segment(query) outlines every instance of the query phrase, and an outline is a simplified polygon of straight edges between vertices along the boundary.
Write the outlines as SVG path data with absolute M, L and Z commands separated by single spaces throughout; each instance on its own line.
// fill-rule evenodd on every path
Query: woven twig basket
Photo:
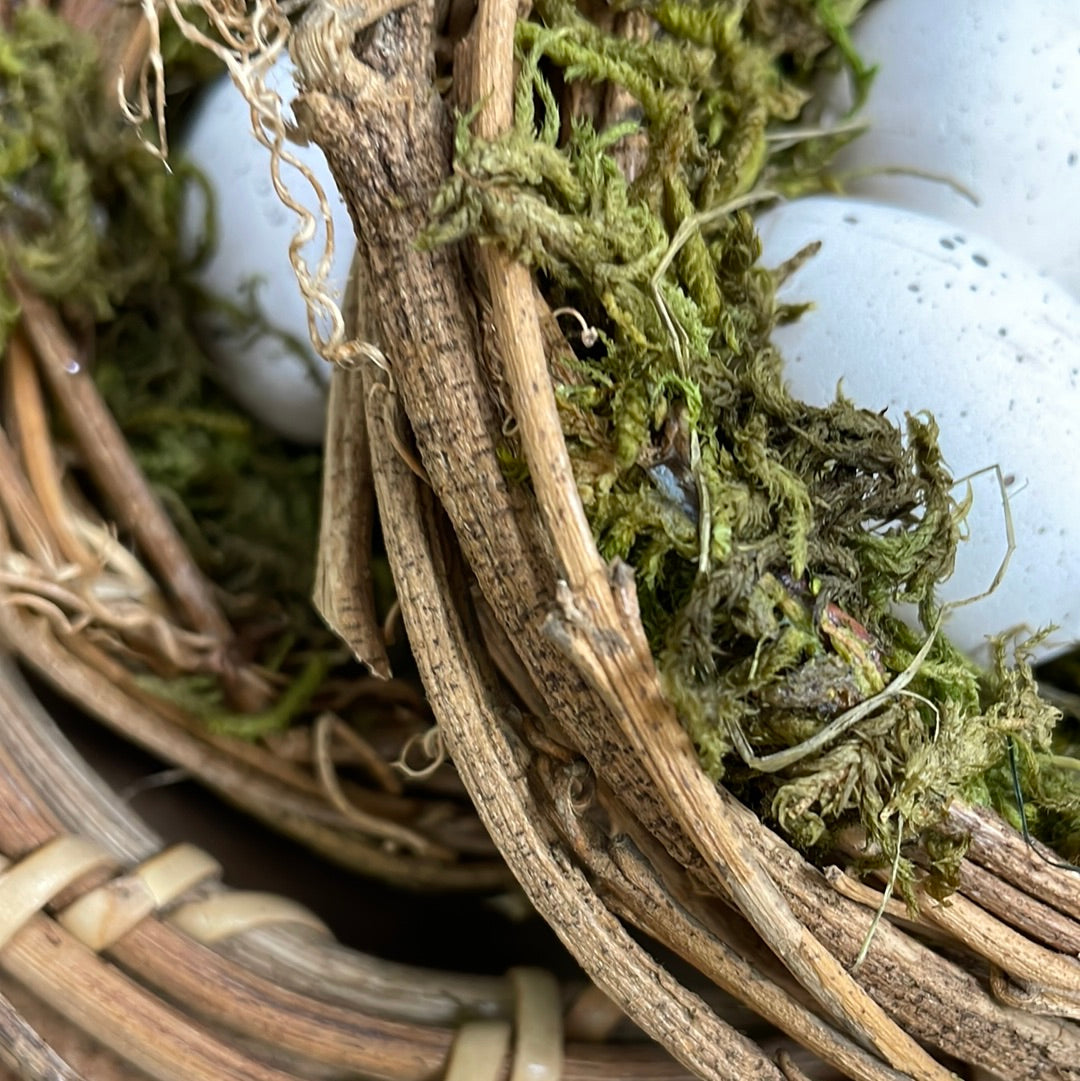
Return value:
M 182 665 L 178 647 L 213 661 L 236 701 L 257 709 L 268 696 L 263 673 L 235 662 L 229 626 L 128 458 L 58 313 L 21 288 L 22 328 L 8 356 L 10 436 L 0 442 L 7 553 L 40 568 L 80 563 L 87 510 L 65 493 L 42 412 L 39 378 L 49 387 L 114 518 L 154 560 L 159 615 L 131 627 L 55 575 L 7 596 L 0 615 L 12 651 L 85 708 L 289 834 L 349 865 L 394 881 L 439 888 L 498 887 L 512 874 L 608 1000 L 660 1046 L 576 1041 L 611 1027 L 592 991 L 573 1005 L 548 976 L 520 971 L 505 981 L 407 971 L 337 947 L 313 917 L 286 901 L 229 893 L 213 860 L 187 845 L 161 852 L 159 843 L 72 756 L 10 661 L 5 662 L 0 817 L 0 965 L 17 983 L 89 1033 L 115 1056 L 85 1076 L 221 1077 L 542 1078 L 784 1078 L 837 1076 L 871 1081 L 990 1075 L 1019 1081 L 1080 1078 L 1080 896 L 1075 877 L 988 814 L 957 804 L 948 812 L 952 829 L 970 839 L 957 894 L 944 906 L 925 898 L 919 917 L 891 902 L 858 964 L 883 895 L 840 871 L 820 873 L 706 776 L 660 687 L 638 616 L 632 578 L 600 561 L 571 474 L 545 357 L 545 323 L 530 275 L 496 249 L 417 251 L 414 242 L 449 166 L 450 117 L 432 82 L 435 4 L 310 4 L 289 42 L 301 78 L 296 114 L 327 155 L 357 226 L 361 309 L 350 331 L 376 344 L 381 364 L 342 365 L 333 376 L 320 602 L 361 657 L 380 667 L 367 587 L 354 562 L 367 529 L 361 492 L 373 485 L 403 614 L 441 739 L 505 866 L 471 825 L 437 785 L 409 797 L 337 787 L 322 753 L 305 769 L 260 748 L 206 736 L 180 711 L 149 702 L 121 658 L 124 650 Z M 477 111 L 478 134 L 493 136 L 510 124 L 515 3 L 483 0 L 455 59 L 455 94 Z M 0 1003 L 0 1049 L 20 1077 L 78 1076 L 7 1002 Z M 812 1055 L 804 1070 L 769 1036 L 754 1038 L 712 1002 L 714 984 Z M 532 495 L 507 484 L 495 443 L 505 421 L 495 403 L 509 403 L 530 468 Z M 131 12 L 121 9 L 94 30 L 132 57 Z M 688 963 L 701 979 L 675 974 L 649 944 L 654 940 Z M 424 707 L 402 696 L 393 705 L 411 712 L 399 742 L 420 730 Z M 89 562 L 117 575 L 120 556 L 100 540 Z M 388 755 L 355 751 L 377 779 Z M 330 722 L 310 738 L 326 750 Z

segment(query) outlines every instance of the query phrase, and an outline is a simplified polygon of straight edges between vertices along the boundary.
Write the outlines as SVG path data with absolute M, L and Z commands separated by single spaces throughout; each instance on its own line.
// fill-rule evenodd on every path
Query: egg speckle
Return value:
M 773 340 L 784 357 L 791 392 L 810 403 L 824 405 L 840 390 L 865 409 L 883 409 L 900 425 L 906 412 L 931 411 L 939 422 L 942 453 L 956 478 L 968 477 L 974 499 L 954 575 L 940 588 L 943 599 L 961 601 L 987 591 L 1007 551 L 1007 529 L 1000 484 L 1006 489 L 1017 546 L 1004 580 L 991 596 L 950 612 L 946 628 L 958 645 L 984 660 L 984 637 L 1023 626 L 1032 631 L 1054 622 L 1062 628 L 1041 651 L 1044 656 L 1080 637 L 1080 561 L 1075 558 L 1075 540 L 1080 534 L 1080 472 L 1072 467 L 1080 434 L 1080 306 L 1064 291 L 985 239 L 944 245 L 943 223 L 907 210 L 832 198 L 812 198 L 778 206 L 759 220 L 766 263 L 777 265 L 811 242 L 822 241 L 821 249 L 781 288 L 783 302 L 813 300 L 815 307 L 796 323 L 776 329 Z
M 199 329 L 227 387 L 245 409 L 279 433 L 300 442 L 317 443 L 323 439 L 330 367 L 310 345 L 307 310 L 287 253 L 300 218 L 279 200 L 271 179 L 271 154 L 252 134 L 249 105 L 227 76 L 211 86 L 198 106 L 183 137 L 181 153 L 203 173 L 212 191 L 216 242 L 210 256 L 197 271 L 197 278 L 211 299 L 199 319 Z M 351 222 L 322 152 L 315 146 L 288 144 L 288 150 L 313 173 L 327 196 L 332 212 L 335 249 L 329 284 L 339 296 L 343 293 L 353 248 Z M 282 162 L 281 177 L 294 197 L 317 217 L 316 235 L 300 251 L 312 269 L 321 256 L 326 237 L 313 191 L 298 170 Z M 181 225 L 189 250 L 203 241 L 206 206 L 200 198 L 187 199 Z M 294 94 L 291 63 L 283 56 L 271 70 L 266 83 L 287 102 Z
M 1073 0 L 1019 3 L 1014 0 L 884 0 L 871 6 L 855 25 L 852 39 L 866 61 L 879 67 L 863 115 L 870 128 L 838 158 L 837 170 L 855 173 L 848 185 L 850 193 L 932 214 L 964 230 L 976 231 L 1026 259 L 1080 297 L 1080 171 L 1075 168 L 1080 150 L 1080 4 Z M 884 169 L 908 169 L 950 178 L 978 198 L 978 206 L 949 186 L 912 175 L 883 175 Z M 840 110 L 848 99 L 838 87 L 833 97 Z M 942 245 L 963 243 L 962 236 L 942 239 Z

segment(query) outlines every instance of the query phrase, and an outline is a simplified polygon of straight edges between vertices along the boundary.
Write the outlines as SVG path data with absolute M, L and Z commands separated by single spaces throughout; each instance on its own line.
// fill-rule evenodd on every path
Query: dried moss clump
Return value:
M 513 129 L 493 143 L 476 138 L 464 116 L 457 129 L 454 176 L 437 199 L 425 244 L 471 238 L 502 245 L 535 270 L 551 309 L 573 309 L 596 333 L 583 337 L 569 318 L 561 325 L 571 336 L 550 358 L 580 493 L 602 555 L 633 564 L 645 624 L 667 693 L 690 731 L 709 774 L 727 781 L 806 849 L 825 843 L 837 827 L 858 820 L 890 857 L 901 840 L 933 825 L 953 794 L 1006 803 L 1012 790 L 1003 771 L 1009 738 L 1033 762 L 1046 752 L 1056 713 L 1040 701 L 1026 665 L 979 673 L 939 634 L 934 585 L 951 572 L 961 516 L 930 416 L 908 416 L 904 429 L 843 399 L 818 409 L 791 398 L 769 335 L 777 322 L 799 314 L 776 304 L 775 290 L 784 272 L 764 268 L 749 206 L 775 196 L 833 187 L 824 163 L 850 134 L 800 135 L 813 74 L 840 55 L 862 82 L 868 78 L 846 35 L 860 4 L 805 2 L 619 4 L 619 12 L 647 12 L 654 34 L 646 41 L 602 30 L 567 0 L 540 0 L 516 34 L 521 65 Z M 637 115 L 596 124 L 569 105 L 580 86 L 630 98 Z M 790 751 L 843 717 L 848 726 L 807 753 Z M 917 605 L 923 630 L 915 633 L 893 614 L 899 600 Z M 634 139 L 645 142 L 638 166 L 627 168 Z M 506 461 L 520 470 L 512 441 Z

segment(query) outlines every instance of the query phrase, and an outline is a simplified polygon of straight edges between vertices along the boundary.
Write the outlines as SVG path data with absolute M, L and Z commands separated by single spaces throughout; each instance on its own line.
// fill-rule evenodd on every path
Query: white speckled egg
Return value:
M 853 38 L 864 59 L 879 68 L 863 115 L 871 127 L 838 158 L 839 170 L 902 167 L 948 176 L 974 193 L 981 202 L 976 206 L 946 185 L 908 176 L 865 176 L 849 184 L 850 193 L 932 214 L 967 230 L 977 231 L 1047 273 L 1080 298 L 1080 2 L 1076 0 L 943 0 L 884 0 L 871 6 L 856 25 Z
M 1080 469 L 1080 306 L 1068 293 L 989 241 L 911 211 L 852 200 L 817 197 L 778 206 L 760 218 L 765 264 L 777 265 L 811 242 L 822 241 L 822 249 L 782 286 L 781 301 L 813 301 L 816 308 L 774 334 L 793 394 L 813 404 L 828 404 L 841 381 L 843 393 L 864 408 L 887 411 L 901 425 L 906 412 L 931 411 L 939 422 L 942 451 L 957 479 L 998 464 L 1006 480 L 1017 548 L 1001 586 L 990 596 L 949 613 L 946 628 L 954 643 L 985 661 L 985 636 L 1024 626 L 1032 630 L 1054 623 L 1062 628 L 1040 651 L 1044 657 L 1080 638 Z M 958 551 L 956 573 L 941 587 L 941 597 L 956 601 L 981 594 L 992 582 L 1008 545 L 998 478 L 990 472 L 972 479 L 974 502 L 967 520 L 969 536 Z
M 330 367 L 310 345 L 306 307 L 287 255 L 299 218 L 279 201 L 271 183 L 270 154 L 251 134 L 249 106 L 227 76 L 209 89 L 190 121 L 180 150 L 205 176 L 213 192 L 216 241 L 214 250 L 197 275 L 207 293 L 243 311 L 250 311 L 252 296 L 267 329 L 252 329 L 250 323 L 213 308 L 202 314 L 201 329 L 229 389 L 245 409 L 282 435 L 301 442 L 316 443 L 323 439 Z M 340 295 L 344 292 L 353 246 L 353 227 L 323 154 L 315 145 L 300 146 L 289 144 L 290 151 L 312 171 L 325 191 L 332 208 L 335 248 L 330 284 Z M 296 199 L 315 214 L 318 205 L 309 186 L 298 171 L 282 163 L 281 177 Z M 205 207 L 199 198 L 189 198 L 182 224 L 190 248 L 201 240 Z M 294 94 L 291 65 L 285 56 L 273 68 L 267 82 L 287 103 Z M 321 225 L 314 239 L 301 250 L 313 270 L 325 243 Z

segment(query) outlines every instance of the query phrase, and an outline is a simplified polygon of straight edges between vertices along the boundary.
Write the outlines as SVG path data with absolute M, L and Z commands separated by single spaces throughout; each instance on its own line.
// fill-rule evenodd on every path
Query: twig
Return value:
M 826 1010 L 869 1038 L 891 1064 L 921 1079 L 945 1079 L 951 1075 L 902 1031 L 793 915 L 786 899 L 732 826 L 669 703 L 664 699 L 639 619 L 628 573 L 621 574 L 613 591 L 580 501 L 560 424 L 536 315 L 530 271 L 493 245 L 478 248 L 504 350 L 505 370 L 536 496 L 554 548 L 567 574 L 562 607 L 578 614 L 564 623 L 571 656 L 611 707 L 629 747 L 638 755 L 671 811 L 756 930 Z M 474 27 L 475 40 L 473 88 L 480 103 L 475 126 L 480 137 L 496 138 L 511 126 L 513 107 L 513 40 L 516 11 L 511 4 L 482 0 Z
M 1055 854 L 1037 841 L 1027 842 L 1009 825 L 990 811 L 954 800 L 947 812 L 946 827 L 969 844 L 967 857 L 1038 899 L 1075 919 L 1080 921 L 1080 893 L 1075 875 L 1054 866 Z
M 22 334 L 16 331 L 12 336 L 8 351 L 7 368 L 9 398 L 27 477 L 58 547 L 64 558 L 86 570 L 98 570 L 99 562 L 83 545 L 70 527 L 69 514 L 60 480 L 60 473 L 55 456 L 52 434 L 49 430 L 39 382 L 35 372 L 33 358 Z
M 49 307 L 17 283 L 12 283 L 23 314 L 23 324 L 36 349 L 45 374 L 79 443 L 87 464 L 112 505 L 122 525 L 130 530 L 167 581 L 178 605 L 194 627 L 225 642 L 232 638 L 231 628 L 212 597 L 207 581 L 194 565 L 183 542 L 132 459 L 127 443 L 99 396 L 90 375 L 79 362 L 79 351 Z
M 392 673 L 375 608 L 371 561 L 374 497 L 363 397 L 363 387 L 359 372 L 339 368 L 332 374 L 328 410 L 314 598 L 315 607 L 326 622 L 373 674 L 388 679 Z M 363 318 L 365 285 L 359 281 L 360 267 L 354 259 L 345 306 L 345 324 L 348 335 L 366 337 L 369 332 Z

